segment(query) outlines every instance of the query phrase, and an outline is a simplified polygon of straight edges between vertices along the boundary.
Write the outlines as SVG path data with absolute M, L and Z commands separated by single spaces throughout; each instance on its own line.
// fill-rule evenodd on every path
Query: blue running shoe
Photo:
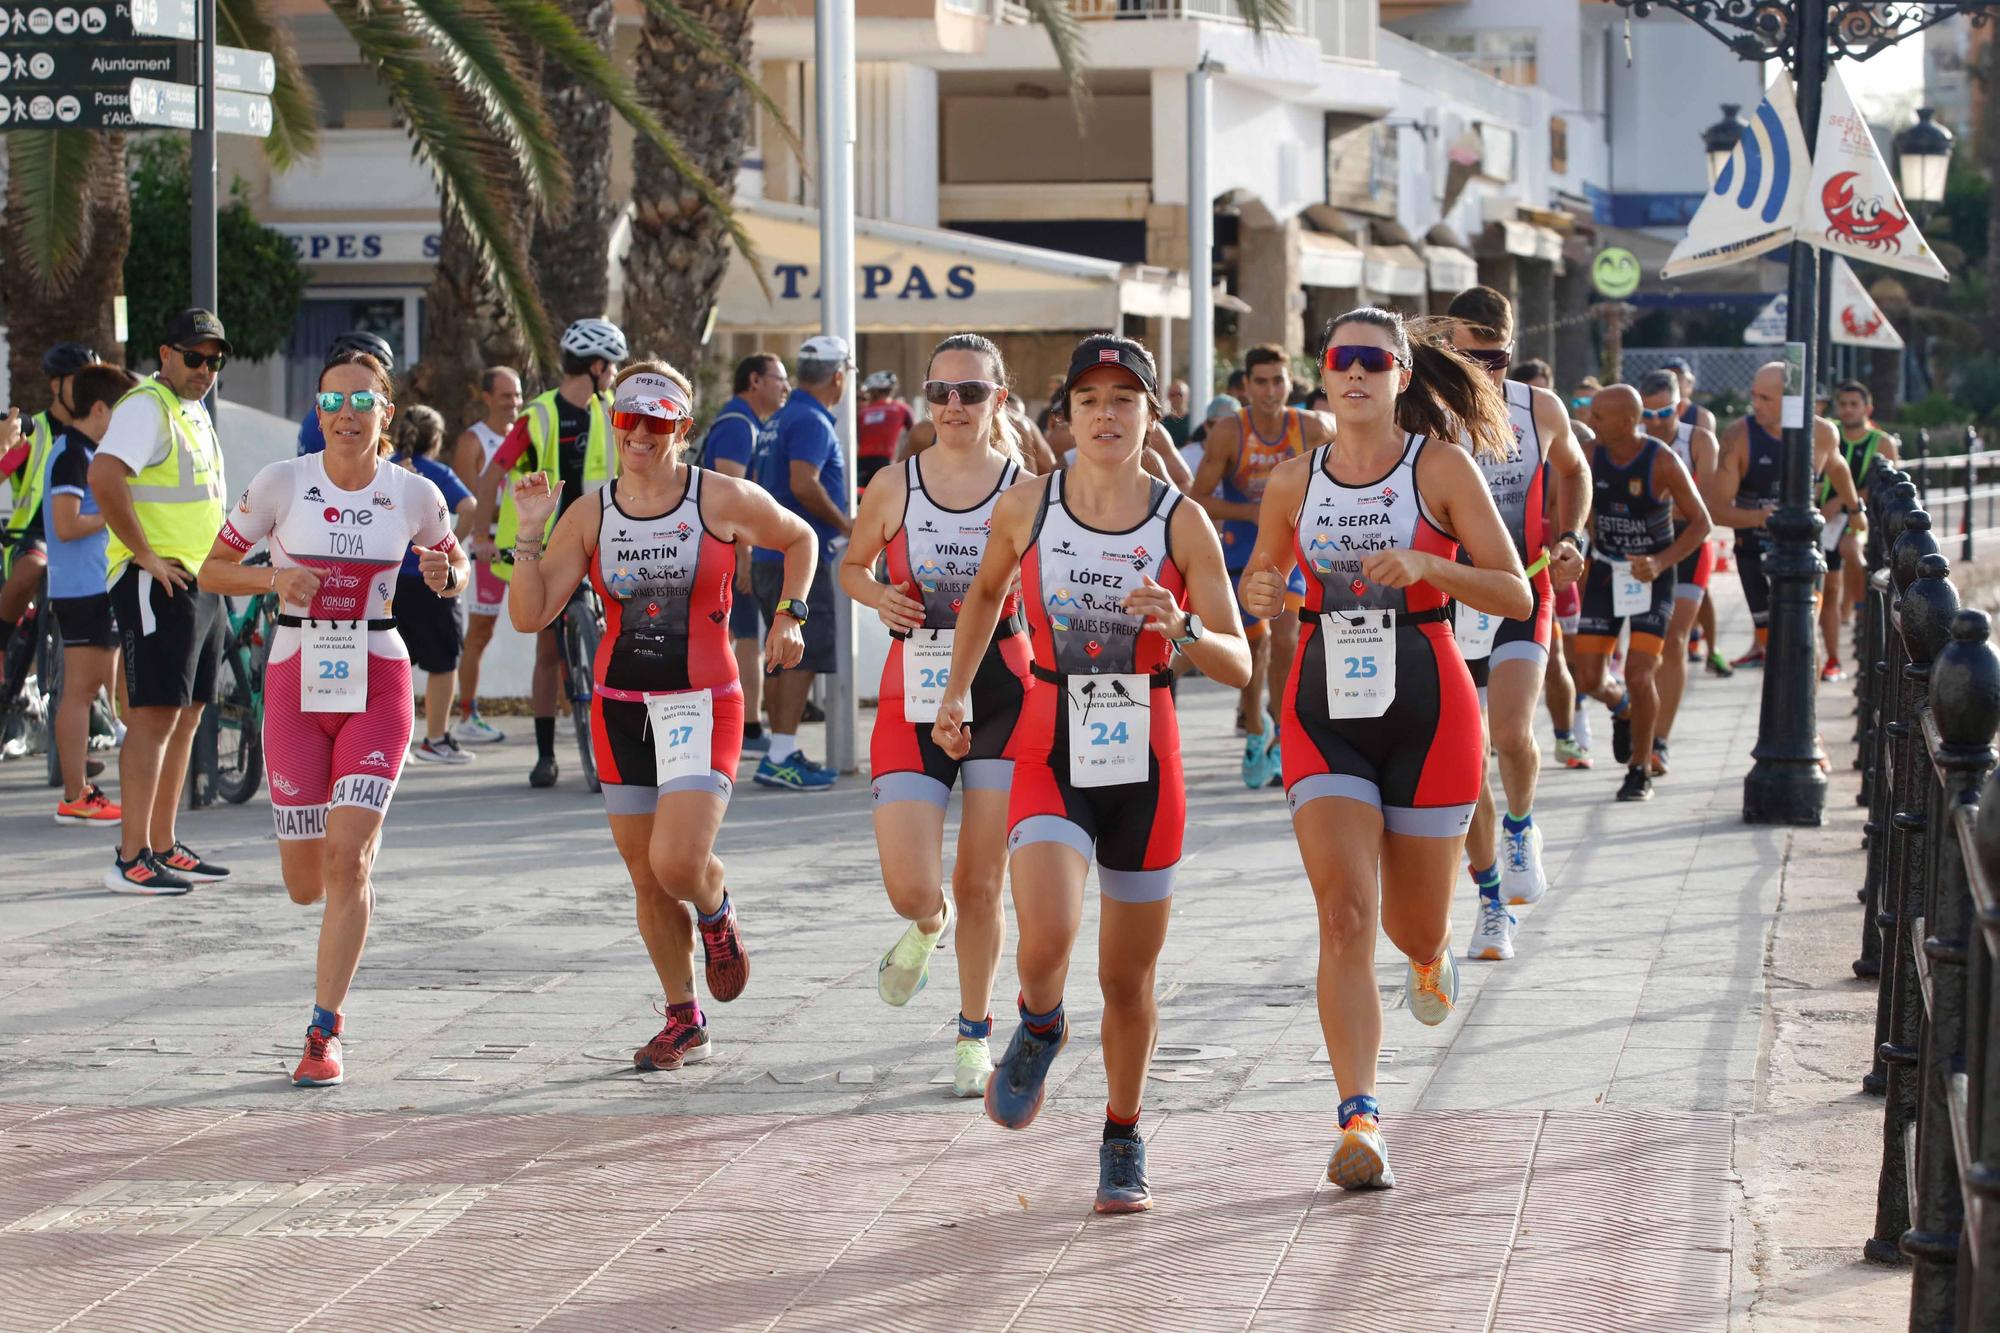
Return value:
M 1102 1143 L 1100 1149 L 1100 1180 L 1093 1209 L 1100 1214 L 1125 1214 L 1150 1210 L 1152 1203 L 1145 1167 L 1145 1144 L 1139 1139 L 1112 1139 Z
M 747 755 L 767 755 L 770 747 L 770 734 L 766 731 L 760 731 L 756 736 L 744 736 L 741 748 L 742 752 Z
M 1067 1042 L 1068 1026 L 1066 1016 L 1059 1031 L 1051 1036 L 1040 1036 L 1030 1031 L 1025 1021 L 1018 1026 L 1002 1059 L 996 1066 L 985 1092 L 985 1111 L 994 1122 L 1006 1128 L 1023 1129 L 1034 1120 L 1044 1102 L 1046 1080 L 1054 1059 Z
M 833 770 L 816 765 L 806 758 L 803 751 L 799 751 L 776 763 L 768 753 L 760 762 L 752 780 L 760 786 L 810 792 L 830 790 L 834 785 L 838 776 Z
M 1241 775 L 1246 787 L 1254 790 L 1263 788 L 1270 777 L 1268 758 L 1269 739 L 1263 733 L 1251 733 L 1246 736 L 1243 757 L 1241 763 Z

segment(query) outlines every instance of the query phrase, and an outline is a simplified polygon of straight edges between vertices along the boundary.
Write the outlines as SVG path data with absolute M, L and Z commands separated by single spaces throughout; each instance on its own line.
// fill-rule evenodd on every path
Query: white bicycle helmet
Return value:
M 627 359 L 629 352 L 627 341 L 619 327 L 606 319 L 593 317 L 579 320 L 570 325 L 560 340 L 560 347 L 563 352 L 585 359 L 602 359 L 613 362 L 621 362 Z

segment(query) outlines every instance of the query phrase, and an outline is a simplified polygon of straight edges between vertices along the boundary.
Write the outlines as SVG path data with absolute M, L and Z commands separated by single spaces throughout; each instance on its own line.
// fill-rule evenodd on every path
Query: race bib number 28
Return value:
M 367 699 L 367 627 L 363 622 L 325 622 L 308 624 L 302 628 L 300 712 L 308 713 L 351 713 L 365 711 Z

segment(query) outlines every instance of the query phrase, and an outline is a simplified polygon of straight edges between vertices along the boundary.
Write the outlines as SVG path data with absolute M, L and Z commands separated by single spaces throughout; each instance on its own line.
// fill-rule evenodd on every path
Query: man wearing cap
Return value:
M 62 342 L 49 347 L 42 358 L 42 369 L 49 382 L 50 406 L 31 417 L 24 430 L 17 407 L 0 424 L 0 475 L 9 478 L 13 506 L 5 524 L 5 552 L 0 554 L 0 569 L 5 571 L 4 586 L 0 586 L 0 658 L 4 656 L 16 625 L 32 604 L 46 567 L 46 532 L 43 508 L 47 467 L 53 441 L 71 424 L 67 408 L 69 378 L 98 359 L 93 350 L 78 342 Z M 11 699 L 20 682 L 0 681 L 0 701 Z
M 225 485 L 222 453 L 202 400 L 210 393 L 231 349 L 219 318 L 207 310 L 191 309 L 174 316 L 157 351 L 162 369 L 120 399 L 87 473 L 90 490 L 108 526 L 107 579 L 125 656 L 129 693 L 128 732 L 119 757 L 123 805 L 121 842 L 104 883 L 114 891 L 144 894 L 185 893 L 195 884 L 225 879 L 229 871 L 206 862 L 176 837 L 175 820 L 193 739 L 205 703 L 213 702 L 224 636 L 221 597 L 200 589 L 194 579 L 223 523 Z
M 797 737 L 813 675 L 839 670 L 834 640 L 832 571 L 853 523 L 845 511 L 846 481 L 834 410 L 845 395 L 853 360 L 845 340 L 833 335 L 818 335 L 802 344 L 795 370 L 796 385 L 777 416 L 768 447 L 762 450 L 755 479 L 786 509 L 804 519 L 819 538 L 819 565 L 804 608 L 787 603 L 790 615 L 803 611 L 804 656 L 797 667 L 780 671 L 768 681 L 767 696 L 772 724 L 770 748 L 754 776 L 760 786 L 822 791 L 835 783 L 835 770 L 809 761 L 800 749 Z M 774 623 L 783 594 L 783 555 L 760 547 L 752 554 L 752 585 L 766 624 Z

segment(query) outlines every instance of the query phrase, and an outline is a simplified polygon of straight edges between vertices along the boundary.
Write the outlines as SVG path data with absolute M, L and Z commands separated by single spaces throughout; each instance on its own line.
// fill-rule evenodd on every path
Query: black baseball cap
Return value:
M 1118 365 L 1134 375 L 1149 396 L 1158 397 L 1156 371 L 1151 356 L 1138 344 L 1130 340 L 1099 335 L 1086 338 L 1074 349 L 1064 382 L 1056 397 L 1058 403 L 1066 404 L 1072 387 L 1083 374 L 1100 365 Z
M 170 321 L 166 331 L 165 341 L 168 345 L 179 348 L 187 348 L 204 341 L 212 340 L 219 343 L 224 354 L 234 351 L 224 332 L 224 327 L 218 316 L 206 309 L 192 308 L 180 312 Z

